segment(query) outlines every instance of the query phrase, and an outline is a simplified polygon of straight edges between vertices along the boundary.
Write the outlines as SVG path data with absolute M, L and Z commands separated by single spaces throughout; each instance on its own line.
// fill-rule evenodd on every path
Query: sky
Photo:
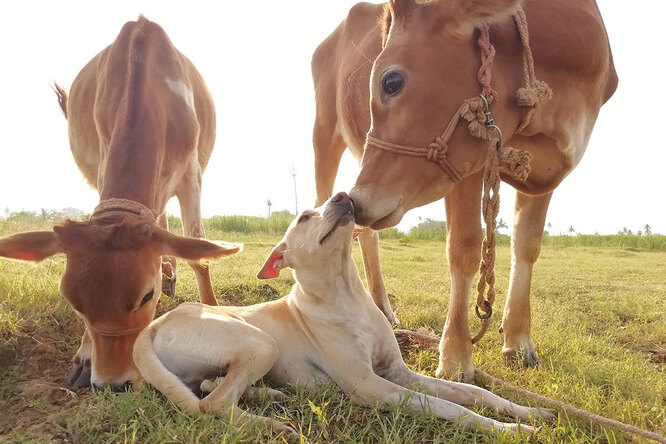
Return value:
M 315 0 L 284 2 L 258 0 L 241 2 L 116 0 L 112 2 L 62 1 L 1 2 L 0 9 L 0 47 L 3 60 L 0 70 L 0 141 L 0 212 L 74 207 L 90 212 L 98 201 L 98 193 L 89 187 L 78 170 L 70 153 L 66 125 L 50 85 L 55 80 L 68 89 L 80 69 L 97 53 L 113 41 L 124 23 L 143 14 L 163 27 L 176 47 L 192 60 L 205 79 L 213 95 L 217 112 L 217 142 L 203 181 L 202 216 L 237 214 L 259 216 L 267 215 L 266 200 L 271 199 L 273 210 L 295 210 L 292 167 L 296 174 L 299 211 L 315 204 L 314 159 L 311 138 L 315 103 L 309 63 L 314 49 L 343 20 L 355 0 Z M 547 218 L 551 233 L 566 232 L 571 225 L 579 233 L 613 234 L 625 227 L 635 232 L 649 224 L 655 233 L 666 234 L 665 188 L 666 144 L 662 135 L 663 74 L 666 63 L 658 50 L 666 1 L 638 0 L 630 5 L 616 0 L 598 0 L 608 31 L 621 86 L 612 99 L 602 109 L 584 159 L 554 193 Z M 426 218 L 445 220 L 444 204 L 443 200 L 409 211 L 398 228 L 405 230 Z M 360 169 L 348 152 L 342 160 L 335 191 L 350 190 Z M 514 194 L 512 187 L 502 184 L 500 217 L 511 226 Z M 179 214 L 176 198 L 168 204 L 168 213 Z

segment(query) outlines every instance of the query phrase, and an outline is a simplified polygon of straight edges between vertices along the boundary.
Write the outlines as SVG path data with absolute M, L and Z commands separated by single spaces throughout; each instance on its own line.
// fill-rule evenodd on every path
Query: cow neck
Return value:
M 482 91 L 478 96 L 465 100 L 452 118 L 442 134 L 438 136 L 426 147 L 410 147 L 380 140 L 368 132 L 366 139 L 366 148 L 371 147 L 392 153 L 415 157 L 423 157 L 438 164 L 449 179 L 458 184 L 464 177 L 447 159 L 448 144 L 459 122 L 465 120 L 471 135 L 489 142 L 488 152 L 483 182 L 482 212 L 485 224 L 485 233 L 482 245 L 482 254 L 479 270 L 480 277 L 477 287 L 477 300 L 475 310 L 481 321 L 481 326 L 477 334 L 471 338 L 472 343 L 476 343 L 482 338 L 489 326 L 495 294 L 494 283 L 495 242 L 496 222 L 499 206 L 500 169 L 520 181 L 525 181 L 529 174 L 532 154 L 527 151 L 503 146 L 501 131 L 491 117 L 490 104 L 497 100 L 498 95 L 491 85 L 492 71 L 495 49 L 490 41 L 488 24 L 484 24 L 479 27 L 479 37 L 477 41 L 481 56 L 481 65 L 477 75 Z M 523 86 L 516 93 L 517 105 L 530 108 L 518 125 L 517 132 L 524 130 L 529 124 L 533 111 L 552 97 L 552 91 L 546 83 L 535 78 L 534 63 L 529 41 L 529 36 L 526 15 L 520 6 L 513 16 L 522 46 L 523 70 Z M 493 140 L 492 133 L 496 133 L 497 138 Z
M 130 135 L 118 137 L 119 141 L 112 141 L 106 164 L 103 183 L 100 188 L 100 200 L 119 199 L 133 201 L 151 209 L 156 205 L 155 192 L 157 188 L 157 172 L 159 168 L 157 141 L 149 128 L 155 126 L 145 122 L 138 122 L 127 124 L 121 121 L 113 132 Z

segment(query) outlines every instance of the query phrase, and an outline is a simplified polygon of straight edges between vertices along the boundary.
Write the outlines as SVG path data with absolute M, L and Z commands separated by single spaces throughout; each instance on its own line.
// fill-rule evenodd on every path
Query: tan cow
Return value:
M 479 27 L 489 23 L 489 39 L 496 50 L 491 82 L 498 95 L 491 105 L 493 118 L 504 133 L 504 144 L 533 153 L 531 174 L 525 183 L 502 175 L 517 191 L 512 248 L 512 263 L 509 293 L 502 322 L 505 357 L 521 357 L 527 365 L 538 362 L 531 336 L 529 297 L 533 264 L 538 258 L 546 213 L 552 192 L 579 162 L 585 150 L 601 105 L 613 95 L 618 82 L 604 25 L 594 0 L 531 0 L 523 5 L 529 27 L 536 76 L 551 86 L 553 99 L 533 111 L 518 106 L 514 94 L 523 84 L 523 48 L 512 16 L 520 4 L 518 0 L 393 0 L 384 5 L 357 4 L 339 27 L 316 49 L 312 64 L 317 103 L 314 136 L 318 204 L 330 195 L 342 152 L 347 146 L 361 164 L 361 172 L 350 194 L 357 208 L 357 222 L 374 230 L 396 225 L 407 210 L 446 197 L 447 249 L 451 278 L 450 306 L 440 345 L 440 363 L 436 375 L 472 380 L 474 373 L 468 316 L 469 294 L 479 264 L 482 235 L 479 215 L 484 170 L 489 142 L 471 136 L 465 125 L 458 124 L 444 150 L 449 170 L 425 158 L 405 156 L 391 151 L 391 146 L 430 147 L 465 100 L 482 92 L 477 75 L 480 66 Z M 378 305 L 391 320 L 393 315 L 381 280 L 376 235 L 367 233 L 363 250 L 370 291 Z M 372 143 L 366 146 L 366 134 Z
M 58 89 L 62 107 L 68 119 L 71 149 L 77 164 L 90 184 L 99 190 L 100 202 L 88 222 L 68 222 L 53 227 L 53 231 L 20 233 L 0 240 L 0 256 L 35 261 L 63 252 L 67 255 L 67 265 L 60 287 L 61 293 L 83 319 L 86 329 L 67 382 L 76 386 L 121 387 L 138 375 L 132 359 L 132 347 L 138 332 L 153 320 L 162 287 L 161 255 L 171 255 L 189 260 L 195 272 L 202 302 L 216 306 L 207 266 L 198 262 L 203 259 L 227 256 L 240 250 L 238 245 L 221 246 L 195 238 L 204 237 L 200 213 L 201 176 L 212 152 L 215 135 L 215 113 L 212 99 L 201 76 L 189 60 L 176 50 L 161 26 L 140 17 L 138 21 L 126 23 L 113 43 L 92 59 L 81 71 L 73 83 L 68 100 L 64 90 Z M 176 194 L 181 207 L 185 237 L 170 234 L 166 229 L 165 204 Z

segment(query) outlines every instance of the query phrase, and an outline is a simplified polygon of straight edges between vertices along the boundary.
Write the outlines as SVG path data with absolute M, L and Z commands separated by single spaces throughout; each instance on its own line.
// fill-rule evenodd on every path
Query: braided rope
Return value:
M 155 211 L 138 202 L 129 199 L 113 198 L 101 200 L 91 215 L 91 219 L 99 218 L 102 214 L 111 213 L 128 213 L 149 219 L 156 220 L 158 216 Z

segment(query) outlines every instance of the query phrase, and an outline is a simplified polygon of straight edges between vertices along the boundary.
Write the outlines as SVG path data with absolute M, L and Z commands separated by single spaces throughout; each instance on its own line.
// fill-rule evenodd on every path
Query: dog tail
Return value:
M 133 356 L 134 362 L 142 376 L 147 381 L 169 399 L 177 405 L 193 414 L 197 415 L 202 413 L 199 406 L 200 400 L 180 379 L 166 368 L 159 359 L 153 348 L 154 331 L 150 326 L 141 332 L 137 338 L 133 350 Z

